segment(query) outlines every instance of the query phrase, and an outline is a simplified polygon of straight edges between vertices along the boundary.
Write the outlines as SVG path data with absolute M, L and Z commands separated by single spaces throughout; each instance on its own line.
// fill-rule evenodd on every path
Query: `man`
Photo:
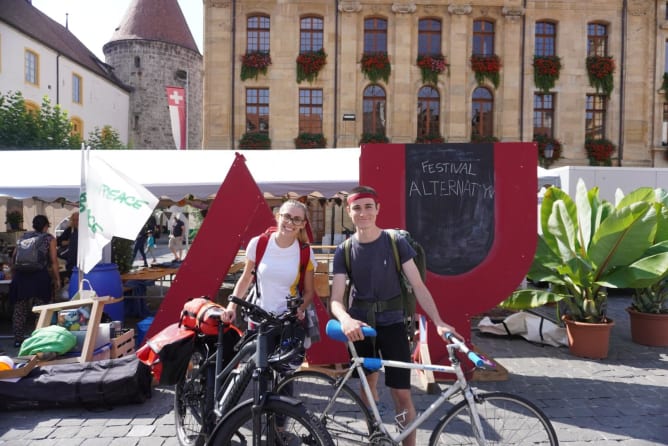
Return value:
M 183 259 L 183 243 L 184 229 L 185 225 L 181 218 L 181 213 L 176 213 L 171 228 L 168 246 L 174 257 L 172 262 L 181 262 Z
M 369 324 L 368 305 L 364 305 L 365 301 L 395 301 L 401 293 L 400 280 L 393 254 L 390 235 L 375 224 L 381 206 L 376 192 L 372 187 L 362 186 L 353 189 L 347 200 L 347 211 L 356 228 L 352 238 L 350 257 L 351 275 L 350 308 L 346 308 L 343 302 L 347 276 L 343 243 L 337 247 L 333 262 L 333 274 L 331 312 L 340 322 L 344 333 L 353 342 L 360 356 L 377 357 L 379 352 L 385 360 L 411 361 L 409 345 L 404 322 L 404 311 L 394 305 L 385 305 L 388 309 L 373 315 L 378 336 L 374 339 L 364 339 L 361 327 Z M 413 259 L 417 255 L 406 239 L 399 237 L 397 243 L 402 269 L 414 290 L 418 303 L 434 323 L 440 336 L 448 332 L 457 333 L 453 327 L 443 322 L 431 294 L 421 279 L 419 271 Z M 410 391 L 410 370 L 387 367 L 385 371 L 386 377 L 385 382 L 390 391 L 397 414 L 405 414 L 401 424 L 406 425 L 415 418 L 415 410 Z M 377 399 L 378 371 L 367 375 L 373 395 Z M 415 446 L 415 431 L 402 442 L 404 446 Z M 368 404 L 363 392 L 360 397 Z

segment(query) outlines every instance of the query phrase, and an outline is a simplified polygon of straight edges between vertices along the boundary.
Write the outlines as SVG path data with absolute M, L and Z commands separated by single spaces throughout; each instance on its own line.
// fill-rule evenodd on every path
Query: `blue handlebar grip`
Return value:
M 486 364 L 485 360 L 478 355 L 474 352 L 473 351 L 469 351 L 467 355 L 470 361 L 471 360 L 477 367 L 481 367 Z

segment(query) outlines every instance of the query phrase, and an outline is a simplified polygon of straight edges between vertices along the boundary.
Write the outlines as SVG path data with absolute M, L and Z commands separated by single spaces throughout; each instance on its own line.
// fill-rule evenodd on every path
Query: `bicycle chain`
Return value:
M 369 444 L 373 446 L 395 446 L 395 443 L 390 440 L 384 433 L 380 432 L 374 432 L 369 439 Z

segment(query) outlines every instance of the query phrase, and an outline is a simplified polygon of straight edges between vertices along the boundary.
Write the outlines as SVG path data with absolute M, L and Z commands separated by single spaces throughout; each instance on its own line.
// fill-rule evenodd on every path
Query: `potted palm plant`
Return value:
M 630 319 L 631 337 L 633 341 L 639 344 L 651 346 L 668 347 L 668 308 L 666 304 L 668 301 L 668 279 L 665 279 L 649 287 L 635 290 L 631 305 L 627 310 Z
M 655 242 L 657 229 L 666 216 L 660 211 L 666 192 L 649 188 L 640 188 L 619 199 L 616 206 L 600 198 L 596 187 L 588 191 L 583 180 L 579 179 L 574 200 L 559 188 L 551 187 L 546 191 L 540 210 L 540 225 L 542 232 L 539 236 L 537 249 L 527 277 L 534 282 L 547 282 L 550 286 L 547 290 L 533 289 L 518 290 L 502 303 L 503 307 L 520 310 L 541 306 L 553 302 L 563 302 L 565 310 L 563 320 L 566 325 L 571 352 L 578 356 L 601 359 L 607 357 L 610 331 L 615 323 L 606 316 L 607 288 L 646 288 L 663 280 L 668 273 L 668 241 Z M 597 332 L 601 336 L 597 341 L 593 332 Z

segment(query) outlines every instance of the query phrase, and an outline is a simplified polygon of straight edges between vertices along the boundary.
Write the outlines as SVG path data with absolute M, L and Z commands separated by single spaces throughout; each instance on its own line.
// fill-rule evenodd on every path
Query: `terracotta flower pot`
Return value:
M 609 323 L 589 323 L 574 321 L 565 316 L 561 317 L 566 325 L 567 334 L 570 352 L 576 356 L 594 359 L 603 359 L 607 357 L 609 348 L 609 340 L 611 330 L 615 322 L 608 318 Z
M 631 337 L 634 342 L 643 345 L 658 347 L 668 347 L 668 314 L 664 314 L 644 313 L 636 311 L 631 308 L 627 308 L 630 318 Z

